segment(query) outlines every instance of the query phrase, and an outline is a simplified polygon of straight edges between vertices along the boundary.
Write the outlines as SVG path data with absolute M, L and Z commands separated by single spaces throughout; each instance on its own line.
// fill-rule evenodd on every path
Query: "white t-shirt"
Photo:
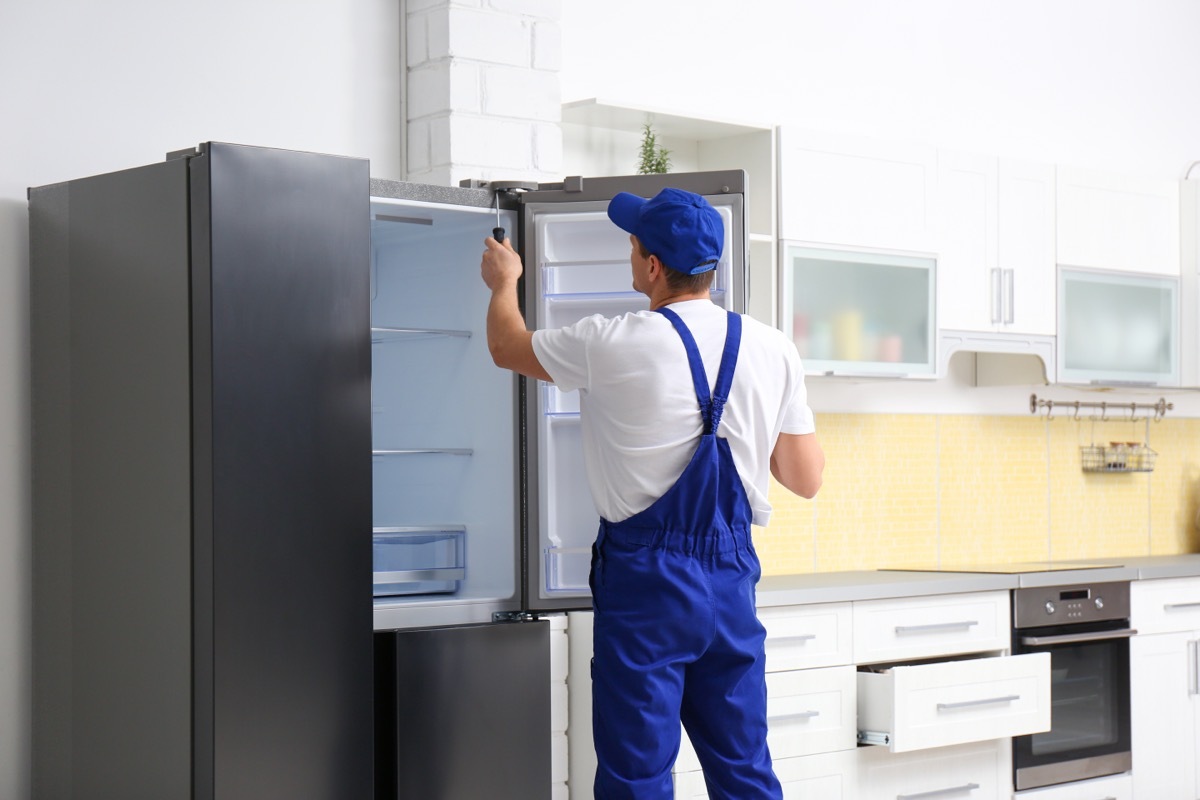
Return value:
M 596 314 L 568 327 L 535 331 L 532 345 L 539 361 L 561 391 L 579 390 L 584 454 L 588 483 L 600 516 L 615 523 L 647 508 L 675 483 L 693 454 L 703 429 L 684 344 L 667 317 L 656 312 L 642 311 L 608 319 Z M 805 434 L 815 431 L 812 413 L 808 406 L 801 362 L 795 348 L 781 332 L 745 316 L 736 369 L 717 435 L 729 441 L 734 463 L 744 485 L 756 525 L 767 525 L 771 509 L 768 498 L 770 468 L 769 457 L 780 433 Z M 716 379 L 727 330 L 727 311 L 706 299 L 674 303 L 669 306 L 684 322 L 697 342 L 711 391 Z

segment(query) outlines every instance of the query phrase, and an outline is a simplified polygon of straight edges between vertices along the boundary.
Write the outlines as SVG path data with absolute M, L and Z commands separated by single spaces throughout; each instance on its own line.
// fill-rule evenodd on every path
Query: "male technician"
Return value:
M 670 798 L 682 720 L 703 767 L 711 799 L 754 800 L 783 797 L 767 748 L 764 629 L 756 617 L 755 586 L 761 571 L 751 540 L 751 524 L 767 524 L 769 473 L 792 492 L 811 499 L 820 487 L 825 455 L 817 442 L 797 351 L 781 332 L 712 304 L 708 291 L 723 249 L 724 227 L 718 212 L 700 195 L 668 188 L 649 201 L 624 192 L 611 199 L 607 216 L 630 235 L 633 288 L 649 297 L 651 309 L 610 319 L 595 315 L 563 329 L 528 332 L 519 310 L 516 286 L 523 266 L 510 245 L 487 238 L 480 271 L 492 294 L 487 320 L 488 343 L 496 365 L 556 384 L 561 391 L 579 390 L 586 473 L 602 521 L 593 551 L 591 582 L 594 610 L 593 703 L 597 798 Z

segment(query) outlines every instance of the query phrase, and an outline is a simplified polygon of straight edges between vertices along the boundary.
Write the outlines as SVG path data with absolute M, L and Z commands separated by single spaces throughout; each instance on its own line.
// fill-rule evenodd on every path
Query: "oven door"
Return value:
M 1130 724 L 1129 639 L 1134 632 L 1122 621 L 1116 629 L 1109 623 L 1018 630 L 1014 637 L 1014 653 L 1048 652 L 1051 656 L 1051 729 L 1046 732 L 1017 737 L 1013 741 L 1014 785 L 1017 791 L 1128 771 L 1131 765 Z

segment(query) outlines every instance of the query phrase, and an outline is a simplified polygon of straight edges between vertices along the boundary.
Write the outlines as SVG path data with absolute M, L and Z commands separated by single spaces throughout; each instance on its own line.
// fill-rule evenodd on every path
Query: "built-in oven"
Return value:
M 1018 654 L 1045 652 L 1051 655 L 1051 729 L 1045 732 L 1017 737 L 1013 740 L 1014 787 L 1018 791 L 1125 772 L 1131 767 L 1130 718 L 1129 637 L 1137 632 L 1130 628 L 1129 582 L 1107 582 L 1085 585 L 1021 588 L 1013 591 L 1013 653 Z

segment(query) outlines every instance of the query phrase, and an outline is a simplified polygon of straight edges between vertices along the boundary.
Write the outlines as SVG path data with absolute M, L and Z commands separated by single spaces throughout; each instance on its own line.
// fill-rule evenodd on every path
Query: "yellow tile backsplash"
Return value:
M 769 526 L 755 530 L 755 543 L 766 575 L 896 567 L 952 566 L 1004 562 L 1174 554 L 1200 551 L 1200 533 L 1195 526 L 1200 496 L 1200 419 L 1181 419 L 1146 422 L 1063 417 L 884 414 L 817 414 L 817 430 L 827 461 L 822 490 L 813 501 L 798 498 L 772 481 L 770 499 L 775 509 Z M 1154 472 L 1086 473 L 1081 470 L 1081 445 L 1147 441 L 1157 453 Z

